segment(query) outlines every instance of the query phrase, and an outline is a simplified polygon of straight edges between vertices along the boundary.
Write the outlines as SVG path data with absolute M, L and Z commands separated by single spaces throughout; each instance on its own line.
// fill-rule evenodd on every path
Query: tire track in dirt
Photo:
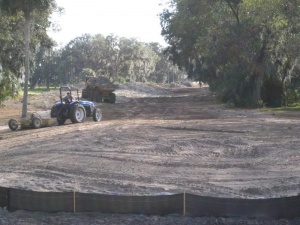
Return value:
M 163 96 L 145 97 L 123 97 L 113 105 L 98 103 L 103 113 L 103 121 L 96 123 L 88 120 L 84 123 L 50 127 L 36 130 L 31 129 L 14 132 L 7 130 L 0 130 L 1 178 L 8 185 L 38 190 L 65 191 L 76 187 L 78 191 L 86 192 L 140 194 L 154 194 L 162 192 L 177 193 L 185 190 L 191 193 L 213 196 L 232 197 L 259 197 L 294 194 L 299 191 L 295 184 L 300 182 L 298 165 L 297 150 L 300 145 L 299 138 L 299 120 L 280 119 L 254 111 L 225 109 L 220 105 L 215 104 L 203 89 L 189 89 L 177 90 L 173 89 Z

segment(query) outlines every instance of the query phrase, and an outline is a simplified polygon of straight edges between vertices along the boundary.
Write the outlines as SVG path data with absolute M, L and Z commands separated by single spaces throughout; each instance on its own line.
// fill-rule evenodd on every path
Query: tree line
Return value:
M 72 40 L 64 47 L 54 51 L 52 47 L 40 46 L 35 58 L 36 66 L 30 81 L 31 89 L 40 84 L 53 85 L 57 85 L 69 83 L 76 83 L 84 80 L 86 75 L 103 76 L 108 77 L 111 81 L 124 82 L 145 82 L 150 81 L 158 83 L 174 82 L 180 80 L 185 76 L 184 72 L 178 69 L 168 58 L 168 56 L 163 53 L 164 49 L 159 43 L 145 43 L 132 38 L 119 37 L 115 35 L 104 36 L 100 34 L 93 35 L 85 34 Z
M 222 101 L 231 103 L 237 106 L 249 107 L 255 107 L 263 105 L 272 106 L 278 106 L 287 105 L 298 100 L 298 96 L 300 81 L 299 73 L 300 65 L 299 57 L 300 43 L 300 2 L 295 0 L 176 0 L 170 0 L 168 6 L 160 15 L 163 35 L 170 46 L 166 50 L 175 64 L 187 70 L 189 77 L 208 83 L 211 89 L 216 92 Z
M 17 96 L 21 90 L 21 86 L 24 92 L 23 103 L 22 117 L 26 117 L 28 88 L 34 89 L 38 85 L 55 86 L 75 83 L 84 80 L 85 75 L 102 75 L 108 77 L 113 81 L 124 82 L 143 82 L 150 81 L 160 83 L 177 81 L 185 77 L 184 71 L 178 69 L 164 52 L 164 48 L 157 43 L 147 43 L 141 42 L 133 38 L 126 38 L 113 35 L 104 36 L 100 34 L 95 35 L 85 34 L 72 40 L 62 48 L 57 50 L 55 41 L 50 38 L 47 33 L 47 29 L 53 29 L 57 26 L 51 22 L 50 17 L 54 12 L 61 12 L 64 10 L 56 5 L 55 0 L 0 0 L 0 105 L 6 98 Z

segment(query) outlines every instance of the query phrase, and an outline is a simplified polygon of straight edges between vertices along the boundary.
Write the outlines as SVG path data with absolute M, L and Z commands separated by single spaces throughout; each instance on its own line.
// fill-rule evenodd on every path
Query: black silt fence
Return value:
M 10 211 L 20 210 L 50 212 L 91 212 L 136 214 L 157 215 L 180 214 L 191 216 L 234 217 L 256 217 L 271 218 L 275 219 L 300 217 L 300 196 L 266 199 L 245 199 L 223 198 L 207 197 L 183 193 L 184 194 L 147 196 L 131 196 L 109 195 L 87 193 L 67 192 L 62 193 L 48 192 L 39 192 L 0 187 L 0 207 L 6 207 Z
M 8 206 L 8 210 L 12 211 L 19 210 L 35 211 L 50 212 L 73 212 L 74 201 L 73 196 L 73 192 L 56 193 L 54 192 L 38 192 L 23 190 L 14 189 L 10 189 L 8 198 L 9 200 Z
M 226 217 L 234 217 L 238 216 L 253 217 L 261 217 L 277 219 L 282 218 L 294 218 L 300 216 L 300 196 L 278 198 L 268 199 L 245 199 L 223 198 L 206 197 L 189 194 L 186 194 L 185 198 L 186 200 L 186 214 L 192 216 L 203 216 Z
M 0 187 L 0 207 L 7 207 L 8 205 L 8 193 L 7 193 L 9 189 L 8 188 Z
M 110 195 L 90 194 L 76 193 L 76 211 L 81 212 L 92 212 L 115 213 L 142 214 L 157 215 L 165 215 L 175 213 L 182 214 L 183 210 L 183 194 L 151 196 L 116 196 Z

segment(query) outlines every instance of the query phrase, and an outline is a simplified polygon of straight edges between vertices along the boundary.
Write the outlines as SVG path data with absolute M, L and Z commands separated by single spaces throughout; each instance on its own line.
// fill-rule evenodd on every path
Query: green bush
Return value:
M 0 105 L 2 105 L 4 100 L 5 100 L 10 97 L 14 98 L 18 96 L 21 89 L 20 84 L 18 80 L 13 73 L 6 69 L 4 69 L 3 72 L 0 72 Z
M 122 84 L 126 83 L 126 78 L 125 78 L 121 76 L 117 79 L 120 81 L 118 82 Z
M 299 94 L 297 90 L 290 88 L 286 88 L 284 98 L 284 105 L 286 106 L 290 106 L 294 104 L 295 103 L 299 102 L 300 98 L 299 100 Z

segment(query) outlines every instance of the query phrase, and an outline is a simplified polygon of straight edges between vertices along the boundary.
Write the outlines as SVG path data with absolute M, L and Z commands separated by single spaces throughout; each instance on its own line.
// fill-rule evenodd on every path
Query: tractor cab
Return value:
M 69 103 L 77 101 L 78 103 L 79 99 L 79 93 L 77 88 L 77 95 L 75 98 L 70 87 L 66 86 L 62 86 L 61 88 L 60 86 L 60 102 L 63 103 Z

